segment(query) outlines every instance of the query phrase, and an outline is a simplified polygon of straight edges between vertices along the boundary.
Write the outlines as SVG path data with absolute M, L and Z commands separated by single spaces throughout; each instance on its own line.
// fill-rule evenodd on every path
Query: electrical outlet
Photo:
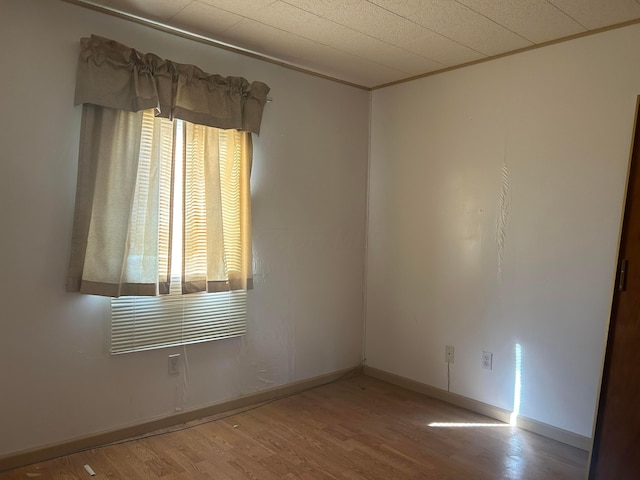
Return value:
M 448 363 L 454 363 L 454 347 L 452 346 L 445 346 L 445 362 Z
M 180 373 L 180 354 L 171 354 L 173 355 L 169 355 L 168 362 L 168 373 L 171 375 L 175 375 Z
M 483 351 L 482 354 L 482 365 L 483 369 L 492 370 L 492 358 L 493 354 L 491 352 Z

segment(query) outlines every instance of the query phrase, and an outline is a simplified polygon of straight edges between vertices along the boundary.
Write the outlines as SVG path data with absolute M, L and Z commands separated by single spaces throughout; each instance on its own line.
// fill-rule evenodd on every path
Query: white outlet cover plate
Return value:
M 445 346 L 445 362 L 448 363 L 454 363 L 455 351 L 454 347 L 452 346 Z
M 493 354 L 490 352 L 483 351 L 482 364 L 483 368 L 488 370 L 492 370 L 492 358 Z

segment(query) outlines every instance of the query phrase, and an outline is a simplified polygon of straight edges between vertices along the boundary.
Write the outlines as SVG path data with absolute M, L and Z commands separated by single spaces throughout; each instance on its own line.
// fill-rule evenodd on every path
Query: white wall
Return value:
M 0 9 L 0 62 L 3 66 L 0 94 L 0 198 L 1 210 L 0 351 L 0 456 L 120 427 L 229 399 L 238 395 L 354 366 L 361 358 L 368 121 L 368 93 L 156 31 L 61 2 L 42 0 L 4 0 Z M 583 435 L 590 435 L 603 353 L 636 95 L 640 92 L 640 64 L 633 46 L 640 44 L 640 26 L 633 26 L 374 91 L 372 113 L 366 354 L 368 365 L 446 389 L 445 343 L 457 347 L 451 371 L 451 391 L 506 409 L 513 408 L 515 343 L 522 345 L 522 415 Z M 112 38 L 135 48 L 225 75 L 238 75 L 270 84 L 274 101 L 267 106 L 261 136 L 256 139 L 253 177 L 256 280 L 249 302 L 249 332 L 247 337 L 181 348 L 188 360 L 188 375 L 170 378 L 166 372 L 168 350 L 111 357 L 108 353 L 109 300 L 64 293 L 73 209 L 80 108 L 72 106 L 78 39 L 93 33 Z M 494 352 L 494 370 L 481 370 L 481 350 Z
M 363 292 L 369 93 L 170 35 L 66 3 L 47 0 L 3 0 L 0 9 L 0 63 L 3 67 L 0 92 L 0 198 L 1 210 L 0 366 L 0 456 L 168 415 L 179 409 L 192 409 L 262 389 L 352 367 L 362 359 Z M 272 87 L 273 102 L 266 106 L 261 135 L 255 139 L 253 190 L 255 289 L 250 293 L 247 337 L 186 347 L 188 375 L 167 376 L 167 357 L 174 349 L 111 357 L 108 353 L 110 311 L 108 299 L 64 293 L 74 201 L 80 108 L 72 106 L 79 38 L 93 34 L 109 37 L 145 52 L 151 52 L 179 62 L 196 64 L 206 71 L 264 81 Z
M 448 382 L 443 346 L 455 346 L 455 362 L 451 367 L 451 391 L 510 411 L 514 408 L 515 344 L 522 345 L 521 415 L 585 436 L 591 436 L 610 306 L 616 252 L 637 95 L 640 91 L 640 63 L 637 59 L 640 29 L 638 25 L 538 49 L 373 92 L 370 182 L 370 219 L 368 236 L 366 357 L 368 365 L 446 390 Z M 480 368 L 483 349 L 494 353 L 493 372 Z

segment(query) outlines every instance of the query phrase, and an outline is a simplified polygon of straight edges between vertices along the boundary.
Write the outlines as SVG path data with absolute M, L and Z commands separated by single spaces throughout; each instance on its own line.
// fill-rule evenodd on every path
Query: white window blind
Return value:
M 196 293 L 188 295 L 173 294 L 156 297 L 121 297 L 111 299 L 112 315 L 111 354 L 118 354 L 222 339 L 244 335 L 246 331 L 246 290 L 213 293 Z
M 179 120 L 156 119 L 151 111 L 144 114 L 139 162 L 139 176 L 135 200 L 150 195 L 149 180 L 158 172 L 160 211 L 158 221 L 159 264 L 168 266 L 170 270 L 171 286 L 169 294 L 157 296 L 123 296 L 111 299 L 112 320 L 111 337 L 111 354 L 117 354 L 203 342 L 239 336 L 246 333 L 247 290 L 234 290 L 211 293 L 197 293 L 183 294 L 181 286 L 186 260 L 197 267 L 206 275 L 207 251 L 206 235 L 217 235 L 222 238 L 221 230 L 225 231 L 226 248 L 225 263 L 233 269 L 240 262 L 241 238 L 240 218 L 241 210 L 240 196 L 241 182 L 236 178 L 241 160 L 241 144 L 235 140 L 238 134 L 190 126 Z M 223 221 L 218 225 L 210 225 L 203 214 L 209 206 L 204 199 L 206 195 L 224 198 L 221 214 Z M 205 180 L 203 171 L 211 166 L 205 155 L 214 155 L 213 146 L 217 154 L 220 172 L 219 186 Z M 143 208 L 145 201 L 134 202 L 134 213 L 140 218 L 148 213 Z M 157 157 L 159 165 L 155 171 L 151 162 Z M 204 143 L 201 138 L 208 134 L 209 143 Z

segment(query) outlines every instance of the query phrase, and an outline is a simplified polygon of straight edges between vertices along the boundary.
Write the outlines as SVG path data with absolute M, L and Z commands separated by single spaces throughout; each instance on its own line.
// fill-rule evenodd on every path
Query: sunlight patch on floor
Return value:
M 428 425 L 429 427 L 446 428 L 472 428 L 497 427 L 510 427 L 513 425 L 506 423 L 478 423 L 456 422 L 433 422 Z

